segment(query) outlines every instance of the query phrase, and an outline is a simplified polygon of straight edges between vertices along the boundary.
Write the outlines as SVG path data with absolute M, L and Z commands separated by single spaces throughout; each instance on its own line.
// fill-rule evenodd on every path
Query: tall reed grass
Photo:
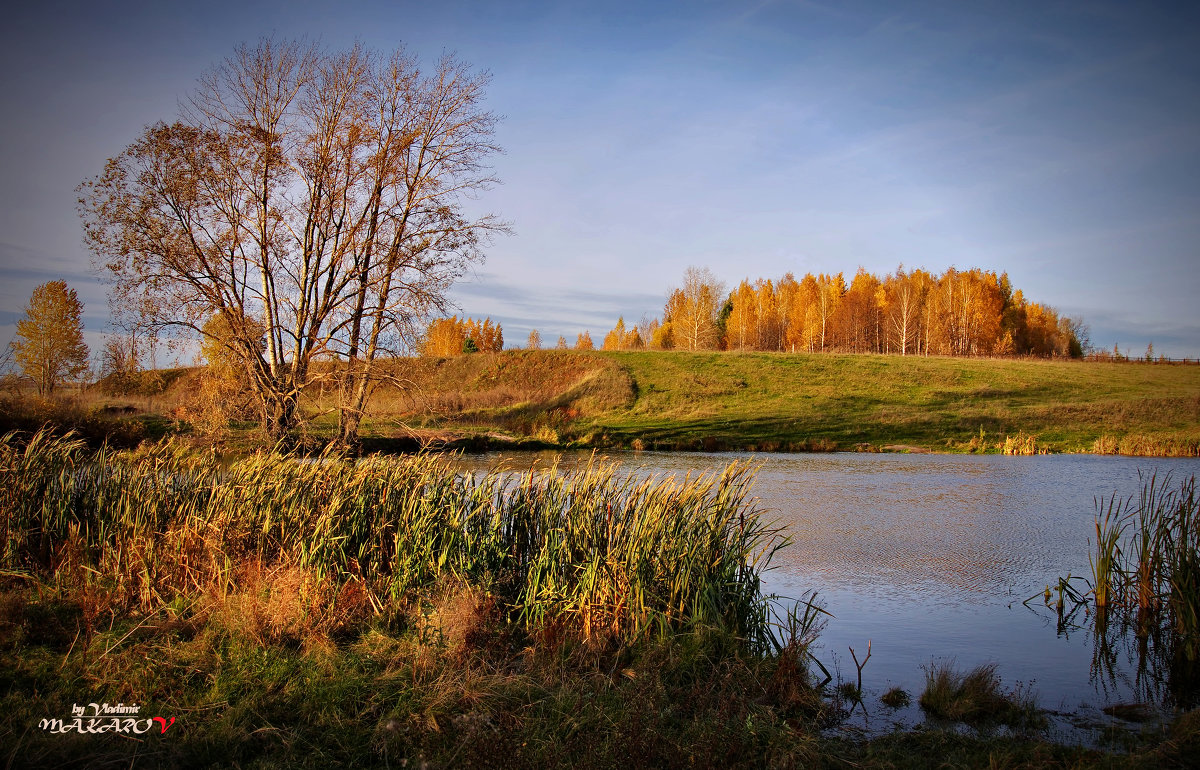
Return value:
M 1156 474 L 1144 479 L 1139 497 L 1121 500 L 1115 496 L 1096 503 L 1104 515 L 1097 514 L 1095 551 L 1092 557 L 1092 596 L 1101 618 L 1111 606 L 1135 614 L 1139 634 L 1146 635 L 1156 626 L 1165 626 L 1176 638 L 1178 648 L 1190 662 L 1200 658 L 1200 503 L 1197 499 L 1195 476 L 1173 486 L 1170 474 L 1160 479 Z
M 1149 435 L 1138 433 L 1131 433 L 1119 437 L 1107 434 L 1102 435 L 1094 440 L 1091 451 L 1095 454 L 1166 457 L 1200 457 L 1200 439 L 1194 436 L 1182 435 L 1171 436 Z
M 1195 476 L 1176 484 L 1170 474 L 1141 476 L 1142 490 L 1124 499 L 1115 494 L 1096 500 L 1095 539 L 1090 556 L 1091 576 L 1059 578 L 1055 606 L 1060 634 L 1084 627 L 1081 619 L 1087 619 L 1094 642 L 1092 675 L 1107 687 L 1133 685 L 1139 699 L 1192 709 L 1200 704 L 1200 503 L 1197 499 Z M 1027 606 L 1041 595 L 1049 608 L 1053 592 L 1050 587 L 1024 601 Z M 1132 679 L 1117 664 L 1121 654 L 1134 669 Z M 1073 581 L 1087 585 L 1078 589 Z
M 1005 440 L 1001 448 L 1002 453 L 1006 455 L 1032 455 L 1048 453 L 1048 449 L 1044 446 L 1039 446 L 1037 442 L 1036 436 L 1026 434 L 1022 432 L 1018 432 L 1017 436 L 1006 436 Z
M 404 601 L 406 594 L 447 579 L 463 580 L 493 593 L 506 605 L 511 618 L 532 628 L 555 625 L 586 637 L 636 638 L 698 627 L 717 627 L 764 651 L 772 640 L 768 599 L 760 593 L 760 575 L 785 539 L 748 496 L 754 475 L 752 466 L 733 462 L 720 473 L 682 479 L 618 475 L 615 465 L 599 460 L 573 471 L 466 474 L 457 471 L 452 457 L 428 455 L 350 459 L 330 453 L 306 459 L 265 452 L 223 467 L 213 455 L 196 454 L 169 443 L 134 452 L 87 452 L 82 442 L 37 433 L 22 443 L 12 433 L 0 440 L 0 571 L 41 580 L 102 580 L 110 593 L 132 607 L 151 609 L 197 591 L 230 591 L 245 565 L 295 567 L 318 579 L 365 592 L 377 613 Z

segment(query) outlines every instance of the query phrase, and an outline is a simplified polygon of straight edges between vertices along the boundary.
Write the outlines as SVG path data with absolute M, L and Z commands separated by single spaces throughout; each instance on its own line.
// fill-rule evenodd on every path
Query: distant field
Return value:
M 547 443 L 655 448 L 876 450 L 899 445 L 943 451 L 999 451 L 1018 436 L 1025 451 L 1098 451 L 1143 454 L 1195 454 L 1200 440 L 1200 365 L 908 357 L 867 355 L 751 353 L 510 351 L 505 353 L 396 362 L 396 376 L 410 384 L 403 391 L 390 388 L 379 392 L 369 430 L 380 436 L 393 435 L 398 426 L 531 436 Z

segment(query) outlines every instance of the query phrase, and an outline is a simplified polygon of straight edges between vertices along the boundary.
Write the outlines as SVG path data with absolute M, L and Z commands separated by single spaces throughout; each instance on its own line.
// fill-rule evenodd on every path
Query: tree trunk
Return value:
M 272 398 L 264 406 L 262 414 L 262 427 L 269 437 L 276 441 L 287 441 L 298 424 L 297 415 L 297 401 L 294 395 L 288 394 L 273 394 Z

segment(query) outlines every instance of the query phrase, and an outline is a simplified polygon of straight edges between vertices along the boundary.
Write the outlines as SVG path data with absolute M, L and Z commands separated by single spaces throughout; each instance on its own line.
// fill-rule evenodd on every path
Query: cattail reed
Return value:
M 22 446 L 11 433 L 0 441 L 0 569 L 43 579 L 96 575 L 121 588 L 129 602 L 149 608 L 178 596 L 230 585 L 238 568 L 248 562 L 301 568 L 318 579 L 360 586 L 378 609 L 447 578 L 472 582 L 506 601 L 512 618 L 533 627 L 560 623 L 587 637 L 614 636 L 627 639 L 703 625 L 721 628 L 758 647 L 769 642 L 770 613 L 758 578 L 784 540 L 748 498 L 754 469 L 735 462 L 719 473 L 682 480 L 619 475 L 614 464 L 596 460 L 575 471 L 463 474 L 447 456 L 345 458 L 331 452 L 307 460 L 262 452 L 223 468 L 214 456 L 192 453 L 168 442 L 145 451 L 89 454 L 81 443 L 37 433 Z
M 1179 649 L 1189 661 L 1200 658 L 1200 507 L 1197 503 L 1194 476 L 1174 487 L 1169 474 L 1161 479 L 1155 474 L 1143 480 L 1143 488 L 1136 502 L 1131 498 L 1121 501 L 1114 495 L 1107 502 L 1103 515 L 1097 515 L 1095 552 L 1092 556 L 1092 593 L 1100 618 L 1111 607 L 1118 607 L 1135 615 L 1138 635 L 1150 634 L 1156 628 L 1165 626 L 1176 636 Z
M 1120 582 L 1114 580 L 1115 573 L 1119 568 L 1121 556 L 1120 542 L 1125 526 L 1125 516 L 1126 504 L 1119 501 L 1115 494 L 1108 501 L 1103 518 L 1097 516 L 1095 523 L 1096 540 L 1095 553 L 1089 556 L 1093 576 L 1092 581 L 1095 604 L 1098 611 L 1103 612 L 1109 607 L 1112 591 L 1120 588 Z

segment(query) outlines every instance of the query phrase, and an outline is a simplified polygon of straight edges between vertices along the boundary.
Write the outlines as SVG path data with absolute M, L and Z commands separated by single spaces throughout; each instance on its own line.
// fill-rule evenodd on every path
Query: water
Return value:
M 1094 743 L 1099 728 L 1113 721 L 1101 711 L 1105 706 L 1142 701 L 1162 693 L 1137 677 L 1133 655 L 1120 656 L 1112 676 L 1101 675 L 1092 667 L 1096 643 L 1089 628 L 1059 631 L 1055 613 L 1044 606 L 1040 593 L 1061 576 L 1089 574 L 1089 540 L 1094 534 L 1095 497 L 1136 495 L 1142 487 L 1138 472 L 1171 472 L 1177 481 L 1200 472 L 1200 460 L 1059 455 L 1033 457 L 877 454 L 740 454 L 617 452 L 607 456 L 641 472 L 679 475 L 718 470 L 735 458 L 761 463 L 754 491 L 760 506 L 787 526 L 793 545 L 780 551 L 764 580 L 766 590 L 794 598 L 812 590 L 832 616 L 820 636 L 815 655 L 836 675 L 852 683 L 858 677 L 849 649 L 853 647 L 861 662 L 871 641 L 871 658 L 863 669 L 864 705 L 835 729 L 875 734 L 925 719 L 915 703 L 924 686 L 924 666 L 950 659 L 960 669 L 993 662 L 1006 685 L 1033 688 L 1040 706 L 1052 712 L 1051 737 L 1067 742 Z M 492 454 L 473 458 L 472 465 L 527 467 L 533 461 L 549 461 L 548 455 L 508 457 Z M 914 705 L 897 711 L 881 705 L 878 696 L 894 685 L 909 691 Z M 586 460 L 588 454 L 559 456 L 562 467 Z

